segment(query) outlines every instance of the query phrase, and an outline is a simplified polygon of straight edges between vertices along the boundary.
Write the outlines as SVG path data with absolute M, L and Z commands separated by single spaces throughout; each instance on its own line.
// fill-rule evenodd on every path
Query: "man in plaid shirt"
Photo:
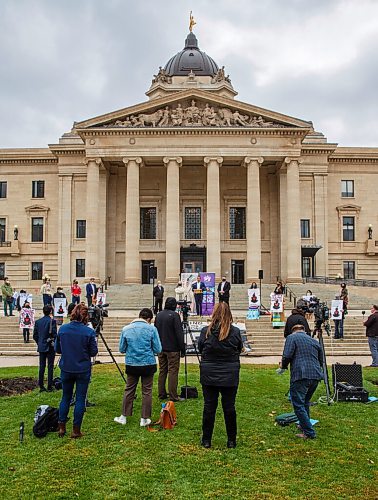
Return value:
M 316 435 L 310 420 L 309 404 L 312 396 L 317 388 L 319 381 L 323 379 L 323 372 L 322 367 L 323 361 L 321 348 L 319 342 L 306 334 L 302 325 L 293 325 L 291 334 L 286 339 L 280 367 L 286 370 L 289 364 L 291 373 L 290 382 L 290 393 L 294 411 L 299 421 L 302 432 L 296 436 L 303 439 L 313 439 Z

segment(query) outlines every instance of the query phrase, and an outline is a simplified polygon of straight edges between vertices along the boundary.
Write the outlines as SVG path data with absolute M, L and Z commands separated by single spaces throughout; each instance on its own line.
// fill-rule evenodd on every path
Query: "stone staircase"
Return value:
M 264 356 L 281 355 L 284 342 L 283 329 L 273 329 L 269 317 L 264 315 L 258 321 L 245 321 L 245 317 L 236 315 L 235 321 L 245 322 L 248 339 L 252 348 L 251 356 Z M 324 334 L 324 342 L 327 355 L 337 356 L 350 355 L 358 356 L 370 354 L 365 334 L 365 329 L 362 324 L 361 317 L 348 316 L 344 324 L 344 340 L 335 340 Z M 0 355 L 11 356 L 36 355 L 36 346 L 33 340 L 28 344 L 24 344 L 22 334 L 18 327 L 18 317 L 6 318 L 1 317 L 0 322 Z M 103 334 L 111 350 L 118 356 L 118 344 L 121 328 L 135 318 L 130 316 L 128 317 L 110 317 L 105 319 Z M 99 344 L 100 355 L 106 355 L 106 350 L 100 339 Z M 196 320 L 196 316 L 189 319 Z

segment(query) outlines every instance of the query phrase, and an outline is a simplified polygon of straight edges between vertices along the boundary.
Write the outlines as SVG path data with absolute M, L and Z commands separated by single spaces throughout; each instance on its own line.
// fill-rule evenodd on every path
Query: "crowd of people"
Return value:
M 177 300 L 186 299 L 188 291 L 192 292 L 197 314 L 202 315 L 202 300 L 206 287 L 199 276 L 189 289 L 179 282 L 175 291 L 176 297 L 167 297 L 163 306 L 164 288 L 159 281 L 154 289 L 154 309 L 143 308 L 136 319 L 122 329 L 119 342 L 119 352 L 125 353 L 126 383 L 120 416 L 113 418 L 116 423 L 126 425 L 128 417 L 132 416 L 137 385 L 141 382 L 142 396 L 140 427 L 152 425 L 152 400 L 154 376 L 159 366 L 158 383 L 158 398 L 162 404 L 168 400 L 177 403 L 186 400 L 178 392 L 180 359 L 185 356 L 186 347 L 183 326 L 177 307 Z M 41 290 L 44 305 L 42 318 L 34 322 L 33 336 L 39 355 L 38 383 L 41 392 L 54 390 L 53 379 L 55 356 L 60 355 L 59 366 L 61 371 L 62 397 L 59 407 L 59 436 L 63 437 L 67 433 L 66 425 L 74 391 L 76 396 L 71 438 L 80 438 L 82 434 L 81 428 L 86 405 L 88 387 L 91 379 L 92 359 L 98 352 L 95 332 L 89 321 L 88 308 L 95 303 L 98 290 L 93 277 L 85 287 L 86 304 L 80 300 L 82 292 L 77 281 L 73 280 L 67 321 L 60 326 L 54 314 L 53 298 L 67 298 L 60 286 L 53 292 L 49 278 L 45 278 Z M 240 356 L 243 350 L 243 343 L 239 328 L 234 325 L 229 303 L 231 286 L 224 276 L 217 288 L 219 301 L 215 306 L 208 325 L 202 328 L 198 341 L 198 350 L 202 358 L 200 364 L 200 379 L 204 402 L 202 420 L 202 447 L 211 448 L 216 412 L 220 395 L 227 435 L 227 448 L 236 447 L 237 432 L 236 399 L 239 384 Z M 316 435 L 310 419 L 310 400 L 319 382 L 323 379 L 322 354 L 319 342 L 312 338 L 307 318 L 315 299 L 313 293 L 309 290 L 287 319 L 284 330 L 285 344 L 280 367 L 285 370 L 290 364 L 290 398 L 299 422 L 300 432 L 297 436 L 303 439 L 312 439 Z M 370 316 L 364 323 L 373 360 L 371 366 L 378 366 L 378 306 L 373 305 Z M 13 315 L 13 308 L 30 315 L 30 303 L 26 299 L 22 305 L 6 277 L 2 288 L 5 315 Z M 343 302 L 343 314 L 348 310 L 348 289 L 342 282 L 340 293 L 335 297 Z M 284 293 L 284 285 L 278 281 L 273 294 Z M 24 342 L 29 342 L 30 330 L 24 324 L 23 333 Z M 335 336 L 343 332 L 342 323 L 335 332 Z M 44 382 L 47 364 L 47 388 Z M 258 288 L 254 281 L 250 288 Z M 27 295 L 25 289 L 19 292 Z M 339 321 L 343 322 L 344 316 Z

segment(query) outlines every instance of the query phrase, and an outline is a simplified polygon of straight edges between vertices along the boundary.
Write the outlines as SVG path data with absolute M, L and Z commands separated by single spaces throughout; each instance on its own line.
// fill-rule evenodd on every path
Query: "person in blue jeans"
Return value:
M 295 436 L 304 439 L 312 439 L 317 436 L 310 420 L 310 400 L 318 385 L 319 381 L 323 379 L 323 357 L 321 348 L 319 342 L 306 334 L 302 325 L 293 325 L 291 332 L 293 333 L 286 338 L 284 349 L 280 366 L 282 369 L 286 369 L 290 363 L 290 395 L 294 411 L 299 421 L 299 425 L 302 432 Z
M 66 433 L 66 425 L 73 393 L 76 385 L 76 400 L 74 412 L 73 427 L 71 438 L 78 438 L 82 437 L 81 429 L 86 403 L 86 397 L 91 375 L 91 357 L 96 356 L 98 352 L 97 344 L 94 330 L 87 326 L 88 322 L 88 308 L 83 304 L 78 304 L 73 310 L 71 314 L 71 322 L 62 326 L 59 330 L 55 344 L 55 349 L 57 353 L 61 355 L 59 366 L 61 370 L 61 377 L 63 393 L 59 408 L 59 426 L 58 433 L 59 437 L 63 437 Z

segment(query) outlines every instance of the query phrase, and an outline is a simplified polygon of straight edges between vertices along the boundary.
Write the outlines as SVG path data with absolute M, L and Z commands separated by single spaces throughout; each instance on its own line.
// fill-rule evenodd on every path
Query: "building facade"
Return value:
M 46 149 L 0 149 L 0 275 L 7 275 L 17 287 L 37 285 L 45 273 L 61 285 L 68 285 L 73 278 L 84 279 L 92 276 L 102 280 L 110 275 L 113 283 L 148 283 L 150 267 L 157 267 L 158 278 L 166 282 L 177 282 L 180 271 L 214 271 L 217 277 L 227 275 L 235 284 L 257 280 L 259 269 L 264 270 L 264 279 L 271 282 L 279 277 L 289 282 L 299 281 L 304 276 L 340 276 L 346 278 L 376 279 L 378 272 L 378 242 L 373 238 L 378 224 L 376 199 L 378 179 L 378 148 L 342 148 L 328 142 L 322 133 L 315 131 L 312 123 L 238 101 L 230 79 L 212 59 L 199 49 L 195 35 L 190 33 L 181 52 L 172 57 L 153 79 L 146 102 L 74 124 L 72 130 Z

